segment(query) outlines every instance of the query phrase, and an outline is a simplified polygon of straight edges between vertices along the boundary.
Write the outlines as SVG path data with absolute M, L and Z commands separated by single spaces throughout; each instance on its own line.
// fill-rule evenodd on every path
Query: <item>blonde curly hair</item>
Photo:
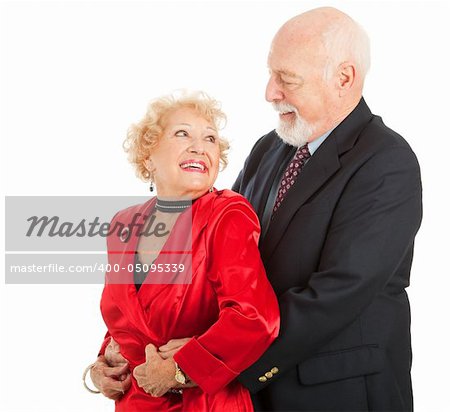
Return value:
M 221 109 L 220 103 L 203 92 L 199 91 L 192 92 L 184 91 L 179 92 L 159 97 L 150 102 L 145 116 L 138 123 L 130 125 L 123 147 L 128 156 L 128 160 L 134 165 L 137 176 L 145 182 L 152 180 L 151 172 L 146 168 L 146 162 L 153 149 L 157 146 L 158 142 L 164 131 L 165 121 L 168 115 L 174 111 L 181 108 L 192 108 L 219 130 L 224 127 L 227 118 Z M 220 159 L 220 164 L 223 171 L 228 162 L 227 157 L 229 146 L 228 142 L 224 137 L 219 137 Z

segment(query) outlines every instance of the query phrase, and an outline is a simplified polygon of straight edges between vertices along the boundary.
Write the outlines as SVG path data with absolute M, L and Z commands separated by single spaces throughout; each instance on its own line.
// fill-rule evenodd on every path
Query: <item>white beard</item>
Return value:
M 303 119 L 299 114 L 295 107 L 285 103 L 273 103 L 272 105 L 277 112 L 294 112 L 296 116 L 294 123 L 286 121 L 280 120 L 276 131 L 279 136 L 285 143 L 296 147 L 300 147 L 306 144 L 313 133 L 314 127 Z

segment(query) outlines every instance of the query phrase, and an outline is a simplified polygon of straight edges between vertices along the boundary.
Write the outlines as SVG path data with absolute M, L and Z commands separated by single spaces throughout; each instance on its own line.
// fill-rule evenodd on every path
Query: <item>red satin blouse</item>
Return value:
M 175 338 L 194 337 L 173 357 L 184 371 L 199 387 L 184 390 L 182 395 L 170 393 L 156 399 L 144 392 L 132 377 L 132 386 L 116 404 L 116 411 L 253 411 L 249 392 L 233 378 L 258 359 L 276 337 L 279 329 L 279 311 L 276 297 L 266 277 L 259 253 L 258 244 L 260 230 L 257 217 L 248 202 L 240 195 L 228 190 L 210 192 L 197 200 L 190 209 L 192 256 L 183 258 L 190 276 L 181 281 L 172 279 L 166 282 L 160 277 L 150 274 L 137 293 L 132 274 L 126 268 L 133 263 L 138 238 L 132 236 L 127 243 L 116 234 L 108 237 L 108 256 L 111 267 L 120 268 L 119 273 L 108 273 L 101 301 L 101 311 L 108 330 L 101 352 L 103 352 L 111 336 L 119 343 L 122 355 L 128 360 L 131 369 L 145 361 L 145 346 L 150 343 L 158 347 Z M 143 223 L 145 214 L 154 207 L 155 197 L 144 204 L 132 207 L 118 213 L 111 224 L 119 221 L 128 225 L 137 214 Z M 178 221 L 162 250 L 174 250 L 180 247 L 174 233 L 180 232 Z

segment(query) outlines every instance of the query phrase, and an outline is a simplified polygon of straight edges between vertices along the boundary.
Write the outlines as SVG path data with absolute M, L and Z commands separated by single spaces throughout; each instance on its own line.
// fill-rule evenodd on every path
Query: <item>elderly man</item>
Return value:
M 247 197 L 259 215 L 262 225 L 261 252 L 268 276 L 278 296 L 281 312 L 281 335 L 261 358 L 240 376 L 239 380 L 253 392 L 255 409 L 281 411 L 412 411 L 410 320 L 410 308 L 405 288 L 409 285 L 414 239 L 421 222 L 421 191 L 420 170 L 414 153 L 402 137 L 384 125 L 380 117 L 373 115 L 362 97 L 364 79 L 370 64 L 369 42 L 365 33 L 349 16 L 333 8 L 320 8 L 296 16 L 283 25 L 274 38 L 268 59 L 270 75 L 265 96 L 279 114 L 278 128 L 264 136 L 255 144 L 233 188 Z

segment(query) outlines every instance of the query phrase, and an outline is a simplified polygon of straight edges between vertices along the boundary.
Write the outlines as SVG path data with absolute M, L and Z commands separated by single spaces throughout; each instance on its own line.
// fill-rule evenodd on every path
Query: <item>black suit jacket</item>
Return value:
M 261 358 L 240 376 L 239 380 L 252 391 L 256 410 L 293 411 L 412 411 L 410 324 L 410 308 L 405 288 L 409 285 L 414 239 L 422 218 L 420 169 L 414 153 L 403 138 L 384 125 L 380 117 L 373 115 L 362 98 L 357 107 L 326 139 L 306 164 L 278 210 L 271 215 L 280 175 L 295 152 L 294 148 L 283 143 L 273 130 L 255 144 L 233 188 L 248 198 L 259 215 L 262 225 L 260 248 L 267 274 L 279 299 L 281 314 L 280 336 Z

